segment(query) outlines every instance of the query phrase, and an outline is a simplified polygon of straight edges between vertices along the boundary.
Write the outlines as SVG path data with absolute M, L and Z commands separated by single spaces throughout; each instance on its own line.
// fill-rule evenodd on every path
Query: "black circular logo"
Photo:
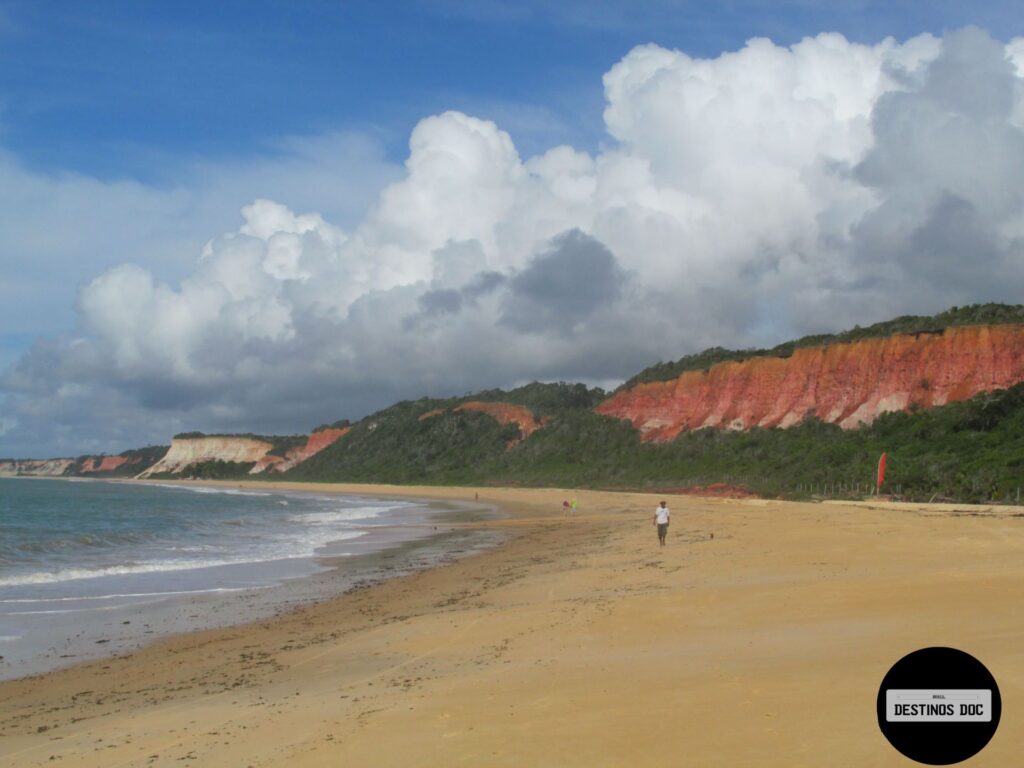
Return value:
M 930 765 L 948 765 L 970 758 L 987 745 L 997 729 L 1001 714 L 1001 699 L 995 680 L 984 665 L 968 653 L 948 647 L 932 647 L 915 651 L 897 661 L 882 680 L 876 703 L 879 728 L 895 749 L 910 759 Z

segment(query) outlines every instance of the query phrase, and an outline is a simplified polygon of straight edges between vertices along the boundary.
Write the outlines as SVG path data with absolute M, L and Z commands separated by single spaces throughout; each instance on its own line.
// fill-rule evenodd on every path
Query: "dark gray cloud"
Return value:
M 462 290 L 462 294 L 470 299 L 476 299 L 494 292 L 498 287 L 504 284 L 506 280 L 506 276 L 497 272 L 489 271 L 487 272 L 480 272 L 473 277 Z
M 415 332 L 428 322 L 436 322 L 446 315 L 456 315 L 465 308 L 473 309 L 477 307 L 477 300 L 494 292 L 507 281 L 507 277 L 497 272 L 489 271 L 476 274 L 462 288 L 432 288 L 418 297 L 416 311 L 403 319 L 403 329 L 409 332 Z
M 456 313 L 461 309 L 463 301 L 463 295 L 461 291 L 454 289 L 438 289 L 429 291 L 418 298 L 418 303 L 422 309 L 422 313 L 427 316 L 445 313 Z
M 508 279 L 499 272 L 488 271 L 476 274 L 462 288 L 438 288 L 429 290 L 417 298 L 420 311 L 409 319 L 414 322 L 417 318 L 459 313 L 466 304 L 472 304 L 479 298 L 492 293 Z
M 594 237 L 574 228 L 553 238 L 548 249 L 531 259 L 525 268 L 507 275 L 492 271 L 478 272 L 461 288 L 436 288 L 428 290 L 417 297 L 417 311 L 405 319 L 404 327 L 412 331 L 425 320 L 457 314 L 470 307 L 476 308 L 478 299 L 494 294 L 501 296 L 499 323 L 520 332 L 533 333 L 542 332 L 567 333 L 598 311 L 611 311 L 622 294 L 627 277 L 610 250 Z
M 566 333 L 598 311 L 610 311 L 622 293 L 626 275 L 609 249 L 596 239 L 578 230 L 573 230 L 555 237 L 550 250 L 534 258 L 525 269 L 510 279 L 507 296 L 503 306 L 500 322 L 519 331 L 534 333 L 547 332 Z

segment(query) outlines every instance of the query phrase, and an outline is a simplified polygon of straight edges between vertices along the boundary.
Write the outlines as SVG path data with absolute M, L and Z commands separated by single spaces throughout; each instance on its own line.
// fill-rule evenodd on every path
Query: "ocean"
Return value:
M 417 501 L 211 487 L 58 480 L 0 478 L 0 679 L 19 677 L 83 660 L 131 650 L 156 637 L 182 631 L 243 622 L 337 592 L 373 574 L 354 566 L 348 580 L 308 578 L 335 569 L 346 558 L 392 549 L 444 533 L 442 509 Z

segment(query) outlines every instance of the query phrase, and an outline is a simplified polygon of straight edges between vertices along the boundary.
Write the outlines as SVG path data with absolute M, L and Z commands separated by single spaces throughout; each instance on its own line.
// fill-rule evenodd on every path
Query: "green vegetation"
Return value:
M 473 482 L 478 476 L 478 466 L 496 460 L 509 441 L 520 436 L 516 425 L 503 426 L 490 416 L 474 412 L 455 413 L 450 410 L 458 401 L 423 400 L 405 401 L 362 420 L 346 436 L 300 464 L 285 475 L 289 479 L 317 480 L 342 478 L 353 482 L 438 483 Z M 421 415 L 437 408 L 445 409 L 441 414 L 421 420 Z
M 217 480 L 246 478 L 250 470 L 255 466 L 255 462 L 234 462 L 219 460 L 210 460 L 191 464 L 181 472 L 181 477 L 192 479 L 204 479 Z
M 1015 324 L 1024 323 L 1024 305 L 1012 305 L 989 303 L 960 307 L 955 306 L 934 316 L 920 316 L 908 315 L 862 328 L 858 326 L 850 330 L 835 334 L 822 334 L 806 336 L 794 341 L 786 342 L 770 349 L 729 350 L 721 347 L 714 347 L 693 355 L 686 356 L 674 362 L 660 362 L 642 371 L 624 383 L 620 389 L 629 388 L 640 383 L 671 380 L 688 370 L 707 370 L 717 363 L 728 361 L 740 361 L 759 356 L 790 357 L 795 349 L 839 343 L 845 343 L 872 338 L 882 338 L 898 334 L 938 333 L 947 328 L 957 326 Z
M 527 407 L 538 418 L 550 417 L 570 410 L 595 408 L 606 397 L 606 393 L 600 388 L 588 389 L 585 385 L 564 383 L 546 384 L 534 382 L 510 391 L 505 391 L 498 389 L 487 390 L 459 399 L 459 401 L 506 402 Z
M 609 487 L 681 487 L 721 482 L 741 484 L 763 495 L 807 496 L 813 493 L 855 496 L 873 483 L 878 458 L 884 450 L 890 456 L 885 492 L 899 488 L 904 496 L 917 499 L 944 498 L 972 501 L 1000 500 L 1016 496 L 1018 486 L 1024 486 L 1024 384 L 1009 390 L 980 395 L 968 401 L 913 413 L 895 413 L 882 416 L 871 427 L 849 431 L 816 420 L 788 429 L 757 429 L 746 432 L 727 432 L 709 429 L 686 433 L 668 444 L 643 444 L 625 425 L 601 423 L 595 414 L 581 414 L 558 430 L 542 430 L 508 454 L 509 475 L 526 481 Z M 530 459 L 519 466 L 520 457 L 511 455 L 516 451 Z M 559 446 L 541 445 L 542 440 Z
M 741 485 L 766 496 L 858 496 L 872 485 L 879 455 L 888 452 L 889 470 L 884 493 L 899 490 L 905 498 L 986 501 L 1016 498 L 1017 488 L 1024 485 L 1024 385 L 932 409 L 882 415 L 871 427 L 848 431 L 813 419 L 789 429 L 755 429 L 744 433 L 706 429 L 683 434 L 666 444 L 643 443 L 628 423 L 596 414 L 582 406 L 549 414 L 549 425 L 509 449 L 505 446 L 519 431 L 478 413 L 445 413 L 420 421 L 419 415 L 452 401 L 425 400 L 401 403 L 359 422 L 345 438 L 287 473 L 288 479 L 439 484 L 461 483 L 577 487 L 671 489 L 722 482 Z M 536 395 L 540 388 L 558 385 L 531 385 Z
M 332 423 L 320 425 L 312 429 L 313 433 L 324 431 L 328 429 L 339 429 L 347 427 L 351 425 L 350 419 L 343 419 Z
M 427 398 L 399 403 L 363 419 L 343 438 L 294 468 L 287 475 L 288 479 L 316 480 L 337 479 L 359 482 L 428 483 L 446 484 L 480 482 L 484 468 L 501 466 L 509 443 L 522 437 L 517 425 L 503 425 L 488 415 L 476 412 L 453 412 L 457 406 L 469 401 L 506 402 L 528 407 L 536 417 L 562 418 L 569 414 L 587 412 L 604 398 L 604 391 L 579 384 L 543 384 L 535 382 L 508 392 L 493 389 L 459 398 L 439 399 Z M 421 420 L 421 416 L 433 411 L 441 412 Z

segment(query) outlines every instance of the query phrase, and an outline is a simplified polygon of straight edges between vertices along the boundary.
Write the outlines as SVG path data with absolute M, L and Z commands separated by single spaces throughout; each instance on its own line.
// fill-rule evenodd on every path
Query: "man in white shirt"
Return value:
M 666 501 L 661 501 L 660 506 L 656 508 L 654 515 L 654 524 L 657 529 L 660 546 L 665 546 L 668 527 L 670 520 L 670 512 L 666 505 Z

